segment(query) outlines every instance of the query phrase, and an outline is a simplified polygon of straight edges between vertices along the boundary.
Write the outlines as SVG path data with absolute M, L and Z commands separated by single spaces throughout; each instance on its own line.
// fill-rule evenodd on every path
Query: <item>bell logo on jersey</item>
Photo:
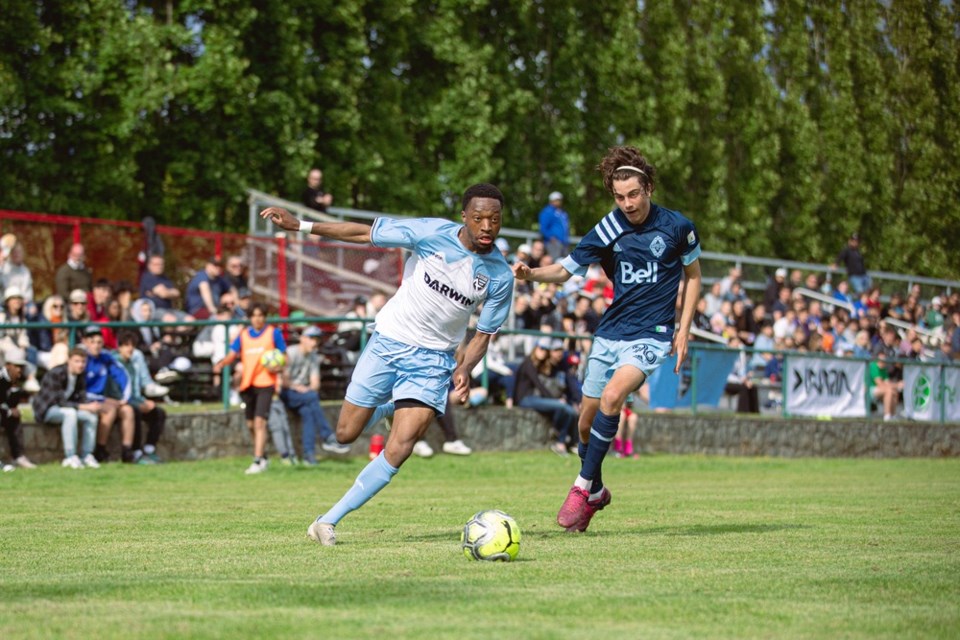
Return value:
M 646 268 L 635 269 L 631 263 L 625 261 L 620 263 L 621 282 L 626 285 L 644 283 L 652 284 L 658 282 L 658 263 L 654 262 L 646 262 Z

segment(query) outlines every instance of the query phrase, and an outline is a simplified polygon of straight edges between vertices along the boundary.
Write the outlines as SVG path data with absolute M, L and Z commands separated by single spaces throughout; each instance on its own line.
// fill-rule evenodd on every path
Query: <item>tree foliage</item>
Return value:
M 899 0 L 845 3 L 771 2 L 576 0 L 64 0 L 0 0 L 0 159 L 0 207 L 132 219 L 149 213 L 165 223 L 242 230 L 246 223 L 245 187 L 254 187 L 296 199 L 309 167 L 320 166 L 337 205 L 420 215 L 455 214 L 459 193 L 469 182 L 492 181 L 508 195 L 508 226 L 535 228 L 536 214 L 551 190 L 563 190 L 576 232 L 584 233 L 611 204 L 595 169 L 607 147 L 625 143 L 641 147 L 659 169 L 657 201 L 692 216 L 711 250 L 830 262 L 850 231 L 860 231 L 874 267 L 957 278 L 960 254 L 952 248 L 960 229 L 960 9 L 954 1 Z

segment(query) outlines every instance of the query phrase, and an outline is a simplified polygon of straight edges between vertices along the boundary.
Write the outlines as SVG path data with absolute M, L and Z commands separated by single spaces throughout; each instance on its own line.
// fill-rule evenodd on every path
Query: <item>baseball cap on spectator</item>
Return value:
M 859 240 L 859 234 L 856 232 L 855 232 L 851 234 L 850 239 L 855 240 Z
M 562 340 L 558 338 L 555 338 L 550 341 L 550 345 L 549 350 L 560 350 L 564 349 L 564 345 Z
M 76 303 L 87 303 L 87 293 L 82 289 L 77 288 L 71 291 L 69 295 L 69 302 Z
M 524 243 L 518 246 L 517 253 L 521 253 L 530 254 L 531 250 L 530 244 Z
M 496 247 L 502 252 L 509 252 L 509 244 L 505 238 L 497 238 L 495 242 Z
M 787 274 L 787 269 L 782 267 L 777 269 L 776 268 L 775 275 L 777 277 L 781 277 L 786 278 Z
M 23 349 L 15 346 L 5 349 L 4 357 L 5 363 L 16 365 L 23 367 L 27 366 L 26 354 Z
M 19 298 L 23 298 L 23 295 L 19 287 L 12 285 L 5 288 L 4 293 L 4 302 L 9 299 L 17 297 Z
M 561 192 L 557 191 L 554 191 L 549 194 L 548 199 L 550 201 L 558 200 L 562 200 L 563 196 Z
M 292 321 L 301 319 L 306 317 L 306 313 L 302 310 L 295 310 L 289 314 L 289 319 Z M 293 322 L 293 326 L 299 328 L 306 327 L 308 323 L 300 322 Z
M 219 267 L 223 267 L 223 259 L 216 256 L 210 256 L 207 260 L 208 264 L 213 264 Z
M 93 336 L 102 336 L 102 331 L 100 327 L 95 325 L 91 325 L 86 327 L 83 331 L 83 337 L 85 338 Z
M 246 287 L 240 287 L 237 291 L 238 298 L 247 298 L 252 297 L 251 291 Z
M 934 307 L 938 307 L 942 305 L 942 299 L 938 296 L 934 296 L 931 301 L 931 305 Z
M 353 306 L 367 305 L 368 300 L 365 296 L 359 295 L 354 298 L 353 302 Z
M 322 330 L 315 326 L 310 326 L 302 332 L 302 336 L 314 338 L 322 337 L 323 333 Z
M 550 350 L 552 342 L 552 339 L 544 336 L 539 338 L 536 343 L 536 347 L 545 349 Z

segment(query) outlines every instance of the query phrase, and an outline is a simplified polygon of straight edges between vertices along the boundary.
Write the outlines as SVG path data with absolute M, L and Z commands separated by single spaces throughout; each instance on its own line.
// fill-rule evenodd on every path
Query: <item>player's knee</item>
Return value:
M 353 425 L 341 419 L 338 422 L 335 431 L 336 441 L 342 444 L 349 444 L 353 442 L 358 438 L 360 431 L 356 429 Z

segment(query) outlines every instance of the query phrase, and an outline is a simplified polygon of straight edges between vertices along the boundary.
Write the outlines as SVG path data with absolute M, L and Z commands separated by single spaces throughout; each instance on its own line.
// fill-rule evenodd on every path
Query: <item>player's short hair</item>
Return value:
M 613 193 L 612 185 L 615 180 L 627 180 L 633 177 L 637 177 L 641 185 L 653 189 L 656 170 L 641 153 L 638 149 L 630 146 L 618 146 L 610 148 L 598 166 L 604 185 L 608 192 Z
M 479 183 L 471 186 L 464 192 L 461 205 L 463 211 L 465 210 L 473 198 L 490 198 L 498 200 L 502 207 L 504 200 L 501 191 L 494 185 L 487 183 Z

